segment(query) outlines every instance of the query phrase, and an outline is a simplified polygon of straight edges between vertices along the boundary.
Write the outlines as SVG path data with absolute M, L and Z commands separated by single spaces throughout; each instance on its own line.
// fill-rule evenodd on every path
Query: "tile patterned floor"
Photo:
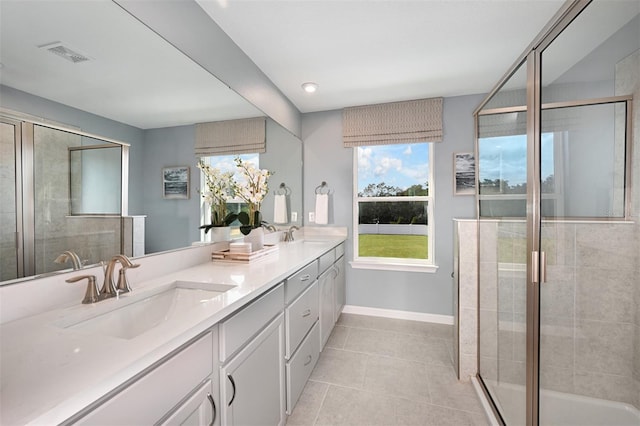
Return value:
M 430 425 L 443 426 L 484 425 L 488 424 L 479 401 L 471 384 L 458 382 L 453 369 L 452 354 L 452 326 L 349 314 L 342 314 L 332 333 L 304 390 L 292 414 L 287 421 L 287 425 L 347 425 L 351 426 L 380 425 Z

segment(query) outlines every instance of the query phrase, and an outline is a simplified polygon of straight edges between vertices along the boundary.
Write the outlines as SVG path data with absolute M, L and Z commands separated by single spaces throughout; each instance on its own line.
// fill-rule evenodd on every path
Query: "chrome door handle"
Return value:
M 227 376 L 232 385 L 233 393 L 231 399 L 228 404 L 228 406 L 231 406 L 235 398 L 236 394 L 236 387 L 235 382 L 232 376 L 230 374 Z
M 211 394 L 209 393 L 207 393 L 207 398 L 209 401 L 211 405 L 212 409 L 212 421 L 210 422 L 210 426 L 213 426 L 215 422 L 217 416 L 217 412 L 215 402 Z

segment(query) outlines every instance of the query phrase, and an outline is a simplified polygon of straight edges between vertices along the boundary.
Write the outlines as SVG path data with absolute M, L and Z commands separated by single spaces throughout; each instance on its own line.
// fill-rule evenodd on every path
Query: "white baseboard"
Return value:
M 373 316 L 397 319 L 409 320 L 434 323 L 450 325 L 454 325 L 454 320 L 453 316 L 447 315 L 434 314 L 406 311 L 384 309 L 351 305 L 345 305 L 342 313 Z

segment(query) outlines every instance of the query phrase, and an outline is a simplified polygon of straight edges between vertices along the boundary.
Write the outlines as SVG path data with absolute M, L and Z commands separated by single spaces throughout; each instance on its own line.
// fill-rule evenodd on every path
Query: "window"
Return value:
M 432 170 L 432 143 L 412 143 L 406 144 L 363 146 L 354 148 L 354 200 L 354 267 L 383 269 L 418 270 L 435 270 L 433 263 L 433 251 L 434 243 L 432 227 L 433 197 Z
M 259 153 L 252 153 L 250 154 L 218 155 L 215 156 L 201 157 L 205 164 L 218 169 L 222 172 L 234 172 L 234 180 L 239 181 L 244 178 L 238 172 L 234 159 L 239 157 L 243 162 L 252 163 L 259 169 Z M 246 204 L 243 200 L 237 198 L 227 202 L 227 212 L 239 213 Z M 210 223 L 210 206 L 201 199 L 200 209 L 201 215 L 201 223 Z M 238 226 L 241 224 L 237 221 L 231 223 L 232 227 L 231 236 L 236 237 L 241 236 Z M 200 187 L 205 188 L 204 174 L 200 172 Z

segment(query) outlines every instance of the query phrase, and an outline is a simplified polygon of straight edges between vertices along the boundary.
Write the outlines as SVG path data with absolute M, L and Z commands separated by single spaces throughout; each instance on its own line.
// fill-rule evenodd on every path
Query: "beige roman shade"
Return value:
M 195 155 L 200 157 L 218 155 L 227 155 L 249 153 L 264 153 L 266 150 L 266 119 L 263 117 L 253 118 L 203 123 L 196 124 L 196 134 Z
M 349 147 L 420 142 L 440 142 L 443 136 L 442 113 L 443 98 L 425 99 L 381 104 L 353 107 L 343 109 L 343 137 L 344 147 Z

